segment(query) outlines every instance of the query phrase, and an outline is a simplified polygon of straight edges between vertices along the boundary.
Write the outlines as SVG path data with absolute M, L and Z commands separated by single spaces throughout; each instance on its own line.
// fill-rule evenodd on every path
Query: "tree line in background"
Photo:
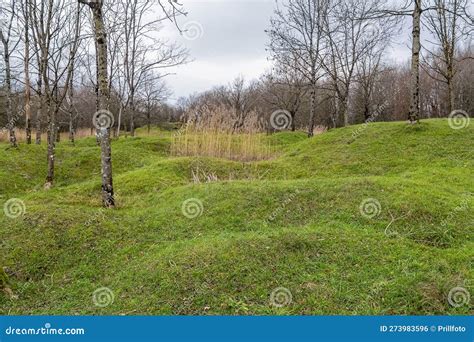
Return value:
M 277 128 L 306 129 L 311 137 L 315 127 L 320 126 L 331 128 L 366 122 L 408 120 L 414 124 L 424 118 L 445 118 L 458 108 L 469 114 L 474 111 L 474 53 L 472 43 L 473 21 L 468 0 L 454 0 L 408 1 L 402 2 L 371 0 L 292 0 L 283 2 L 276 10 L 267 32 L 269 40 L 268 50 L 274 62 L 274 68 L 258 80 L 246 82 L 240 77 L 227 86 L 221 86 L 179 101 L 179 108 L 187 120 L 193 122 L 206 120 L 216 112 L 216 108 L 227 108 L 233 118 L 232 124 L 235 129 L 242 127 L 246 118 L 258 116 L 261 123 L 269 130 Z M 390 54 L 393 41 L 401 34 L 402 28 L 407 22 L 406 16 L 413 21 L 411 38 L 412 56 L 410 63 L 397 63 Z M 283 126 L 274 125 L 270 117 L 277 110 L 284 111 Z
M 54 179 L 55 146 L 61 131 L 69 133 L 69 140 L 74 143 L 76 132 L 82 128 L 96 134 L 102 157 L 102 189 L 104 206 L 114 207 L 110 138 L 126 132 L 134 137 L 136 127 L 180 120 L 196 126 L 222 127 L 232 133 L 250 132 L 280 129 L 306 129 L 310 138 L 317 127 L 329 128 L 374 121 L 408 120 L 414 124 L 422 118 L 445 117 L 458 108 L 472 114 L 474 107 L 474 57 L 472 44 L 473 22 L 469 0 L 287 0 L 279 2 L 267 31 L 269 42 L 267 47 L 274 67 L 257 80 L 246 81 L 240 76 L 229 84 L 178 100 L 175 105 L 166 104 L 170 93 L 164 81 L 171 68 L 188 62 L 188 50 L 161 37 L 160 32 L 164 22 L 186 14 L 181 4 L 174 0 L 20 0 L 2 0 L 0 9 L 1 81 L 0 126 L 8 135 L 11 147 L 18 146 L 17 129 L 24 128 L 26 144 L 40 144 L 46 132 L 48 169 L 46 187 L 52 186 Z M 413 33 L 406 45 L 411 46 L 411 63 L 396 63 L 390 55 L 392 43 L 409 19 Z

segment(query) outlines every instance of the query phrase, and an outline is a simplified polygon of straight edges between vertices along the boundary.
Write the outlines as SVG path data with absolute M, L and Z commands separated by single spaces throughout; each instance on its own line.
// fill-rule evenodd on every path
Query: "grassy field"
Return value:
M 452 130 L 446 120 L 427 120 L 415 127 L 403 123 L 379 123 L 333 130 L 309 140 L 303 133 L 281 133 L 266 137 L 281 155 L 271 160 L 248 163 L 213 158 L 172 157 L 169 152 L 173 132 L 154 130 L 152 135 L 121 139 L 113 142 L 114 179 L 118 208 L 108 211 L 101 209 L 99 151 L 94 138 L 79 139 L 75 147 L 64 141 L 57 148 L 57 180 L 53 189 L 43 191 L 46 167 L 45 146 L 21 146 L 16 150 L 0 144 L 0 205 L 14 198 L 24 204 L 26 212 L 17 218 L 0 215 L 0 263 L 7 277 L 0 273 L 0 314 L 90 314 L 95 315 L 228 314 L 232 315 L 265 314 L 340 314 L 472 314 L 472 305 L 465 300 L 466 292 L 474 295 L 474 147 L 474 125 L 462 130 Z

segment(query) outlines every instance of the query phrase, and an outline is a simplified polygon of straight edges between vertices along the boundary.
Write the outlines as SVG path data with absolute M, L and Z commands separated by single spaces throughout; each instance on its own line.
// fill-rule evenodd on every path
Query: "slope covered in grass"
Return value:
M 473 259 L 474 127 L 456 131 L 451 129 L 446 120 L 430 120 L 414 127 L 401 123 L 372 124 L 358 136 L 352 134 L 359 126 L 333 130 L 309 140 L 301 133 L 283 133 L 265 137 L 280 150 L 280 157 L 262 162 L 246 163 L 210 158 L 178 158 L 169 156 L 171 132 L 156 131 L 150 136 L 121 139 L 113 143 L 113 161 L 118 208 L 107 211 L 100 208 L 99 151 L 93 139 L 80 140 L 75 147 L 63 142 L 58 147 L 57 184 L 52 190 L 43 191 L 45 147 L 23 145 L 16 151 L 0 145 L 0 205 L 12 198 L 22 199 L 26 207 L 26 214 L 15 219 L 0 215 L 1 262 L 8 277 L 6 288 L 0 296 L 0 313 L 5 314 L 464 314 L 472 312 L 469 305 L 454 307 L 448 303 L 448 294 L 454 287 L 462 287 L 474 295 Z M 94 305 L 93 292 L 105 286 L 113 293 L 114 302 L 104 308 Z M 182 207 L 190 198 L 203 205 L 201 215 L 194 218 L 184 215 Z M 281 308 L 271 304 L 272 294 L 281 287 L 286 301 Z

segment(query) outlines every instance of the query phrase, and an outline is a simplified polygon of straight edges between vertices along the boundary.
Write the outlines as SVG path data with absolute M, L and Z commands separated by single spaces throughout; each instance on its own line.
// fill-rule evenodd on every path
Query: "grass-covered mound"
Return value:
M 93 138 L 82 139 L 74 147 L 65 142 L 58 145 L 57 180 L 55 187 L 48 191 L 42 189 L 45 176 L 45 147 L 21 145 L 16 151 L 3 144 L 0 149 L 0 205 L 15 197 L 25 203 L 26 213 L 15 219 L 0 214 L 0 263 L 4 266 L 13 295 L 0 295 L 0 313 L 7 314 L 466 314 L 472 311 L 468 303 L 458 307 L 448 302 L 450 290 L 460 286 L 474 295 L 473 261 L 474 126 L 458 131 L 450 129 L 447 120 L 428 120 L 418 126 L 396 123 L 373 124 L 353 135 L 362 126 L 333 130 L 309 140 L 301 133 L 282 133 L 266 137 L 280 152 L 280 158 L 252 163 L 206 158 L 170 157 L 171 133 L 157 130 L 150 136 L 121 139 L 113 143 L 113 161 L 118 208 L 114 210 L 101 210 L 99 150 Z M 94 291 L 108 287 L 106 307 L 99 306 Z M 196 211 L 182 211 L 185 203 L 194 203 Z

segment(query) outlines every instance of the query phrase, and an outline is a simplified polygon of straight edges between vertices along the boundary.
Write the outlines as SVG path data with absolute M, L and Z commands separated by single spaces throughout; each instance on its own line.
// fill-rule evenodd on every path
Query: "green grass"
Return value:
M 143 132 L 139 138 L 122 138 L 113 143 L 114 180 L 118 207 L 114 210 L 101 210 L 99 150 L 93 138 L 79 140 L 74 147 L 63 141 L 57 148 L 57 180 L 54 188 L 48 191 L 42 189 L 45 176 L 45 146 L 21 146 L 17 151 L 0 144 L 0 206 L 13 197 L 25 202 L 26 214 L 14 220 L 0 214 L 0 261 L 9 279 L 0 274 L 0 300 L 0 314 L 232 314 L 472 314 L 472 306 L 453 307 L 448 302 L 448 292 L 455 287 L 464 287 L 474 296 L 474 247 L 473 238 L 474 210 L 474 126 L 456 132 L 449 127 L 447 120 L 429 120 L 416 127 L 401 123 L 373 123 L 354 140 L 351 133 L 359 127 L 332 130 L 309 141 L 303 133 L 281 133 L 266 137 L 282 153 L 278 159 L 251 163 L 209 158 L 170 157 L 171 132 L 153 128 L 151 136 Z M 281 286 L 292 293 L 292 303 L 281 308 L 270 305 L 271 292 Z M 115 297 L 113 304 L 103 308 L 93 305 L 94 290 L 104 287 L 111 289 Z M 182 212 L 183 201 L 197 198 L 203 205 L 202 216 L 188 219 Z M 362 216 L 359 206 L 368 198 L 376 199 L 381 207 L 379 215 L 372 218 Z M 213 176 L 214 182 L 193 183 L 193 170 Z

